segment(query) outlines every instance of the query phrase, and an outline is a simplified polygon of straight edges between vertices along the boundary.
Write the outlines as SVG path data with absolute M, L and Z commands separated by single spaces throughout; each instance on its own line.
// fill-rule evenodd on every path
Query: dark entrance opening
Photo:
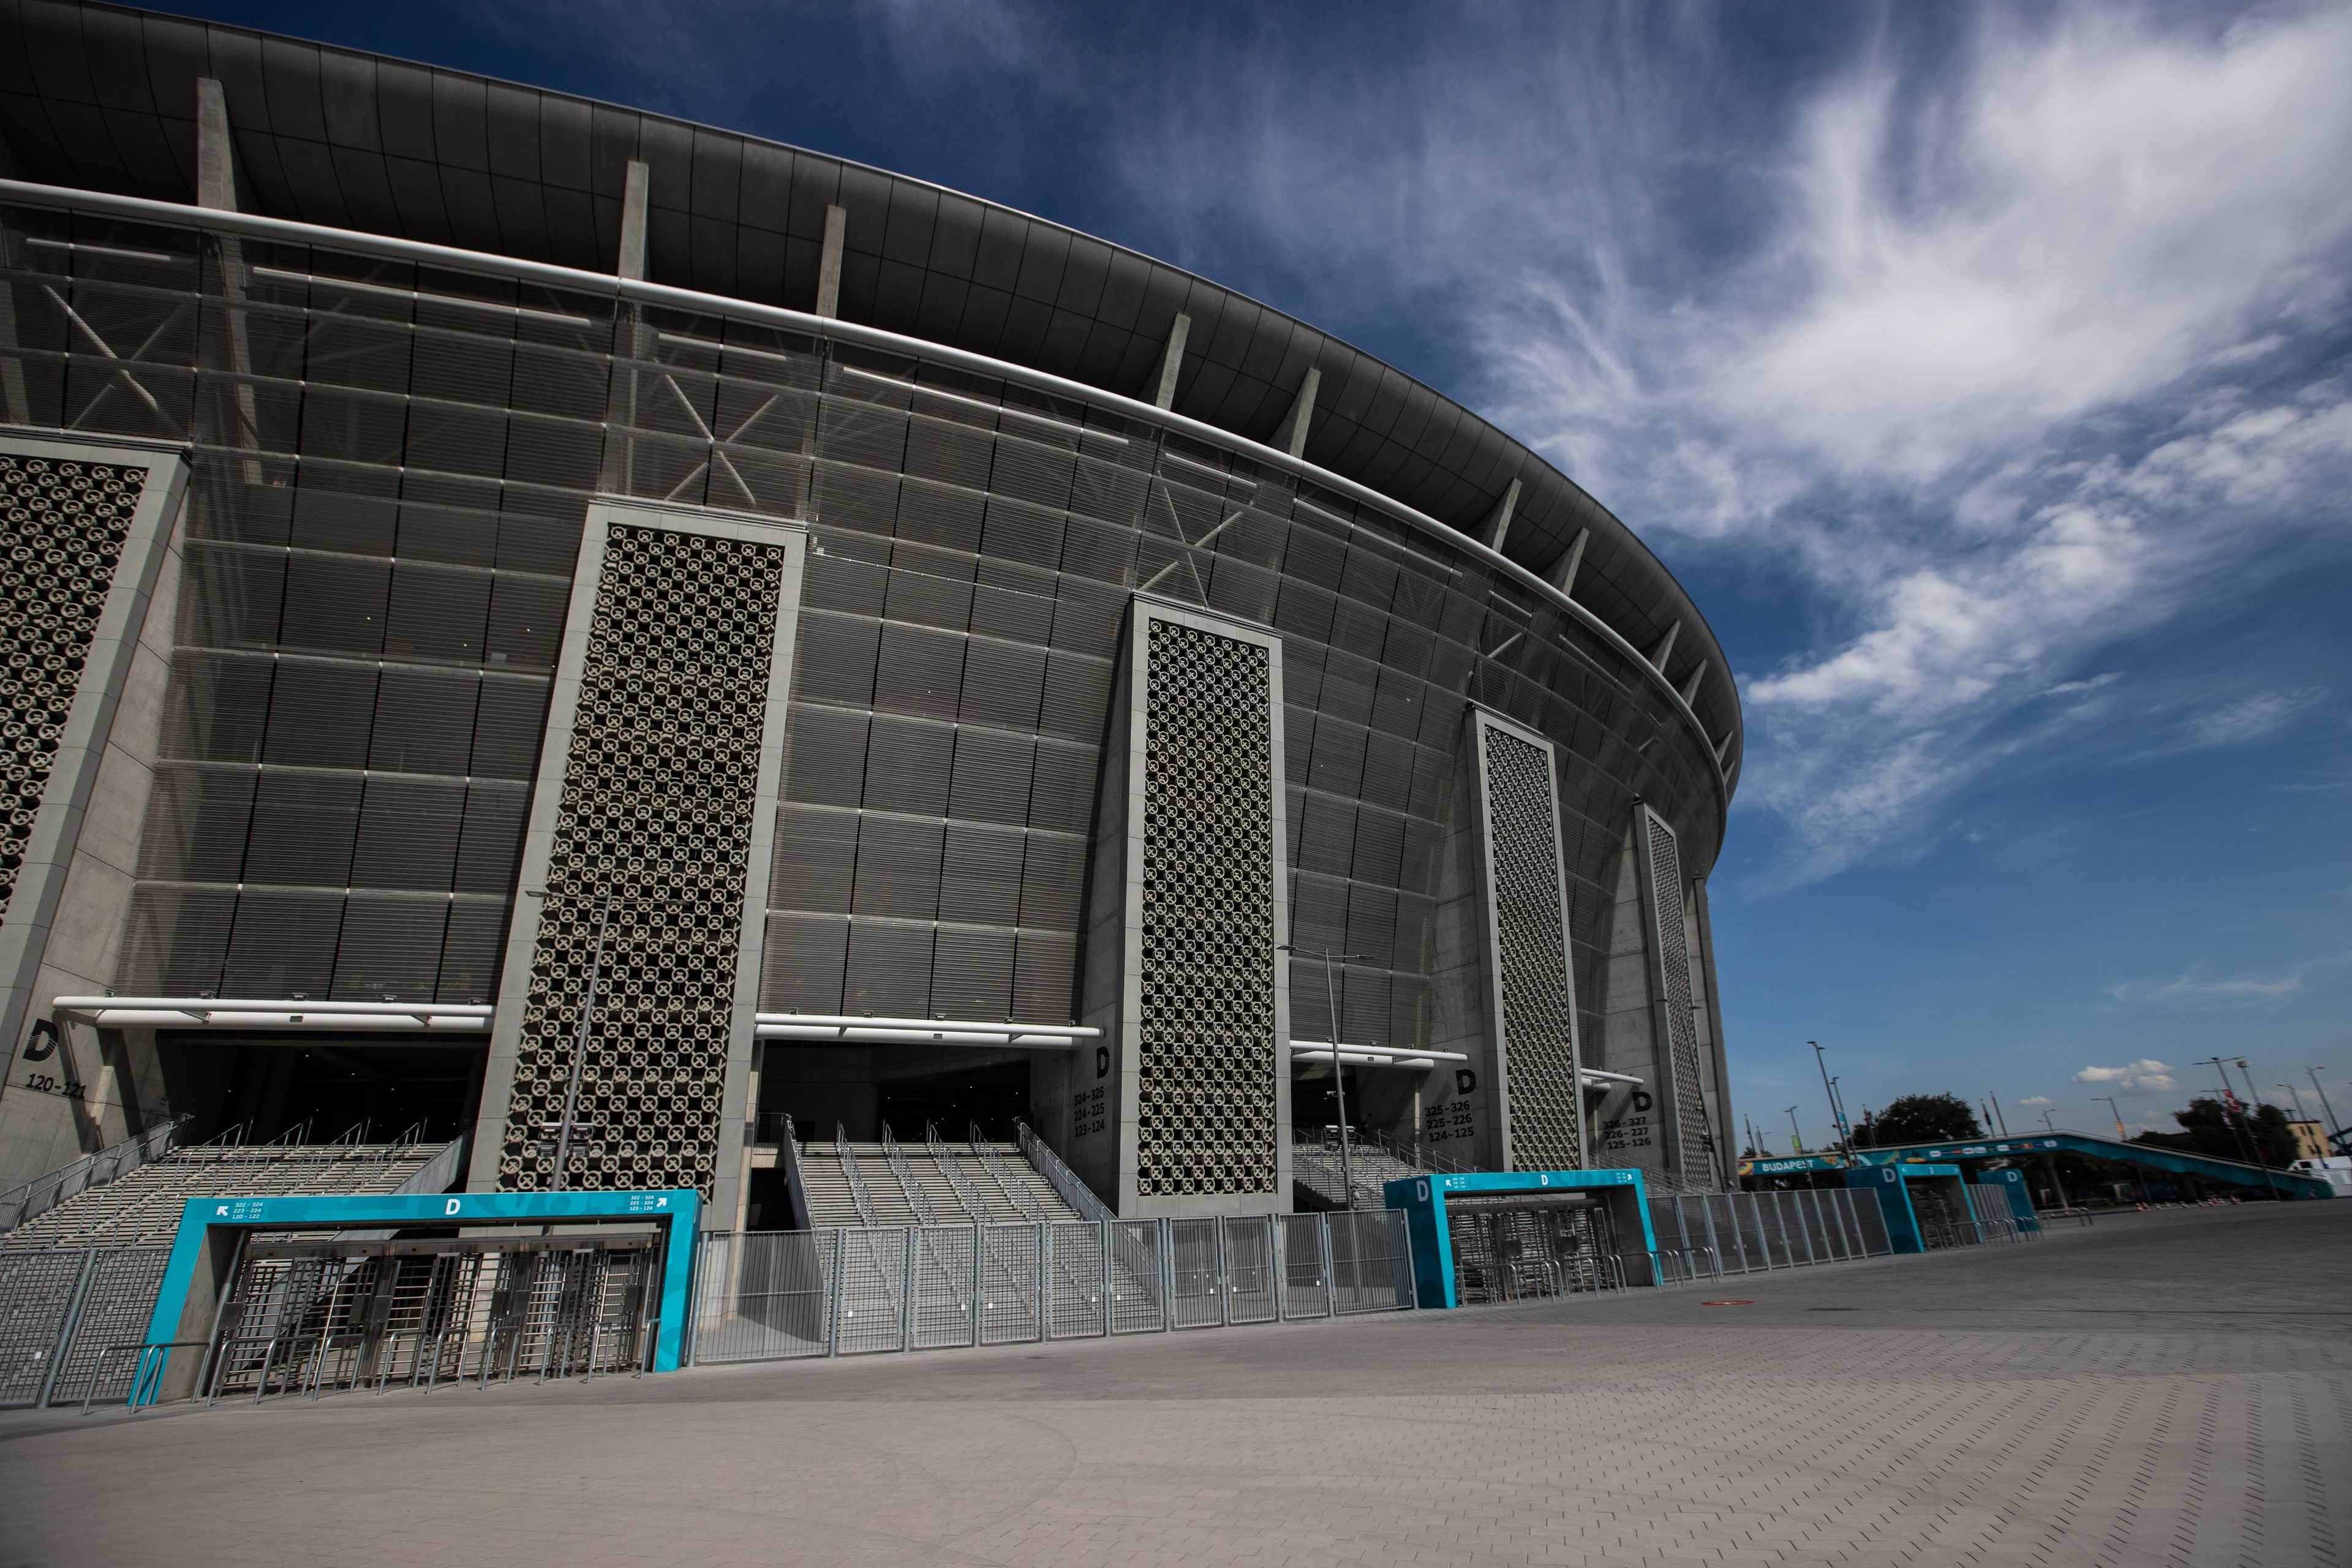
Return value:
M 173 1104 L 195 1115 L 194 1136 L 207 1139 L 242 1124 L 246 1142 L 264 1142 L 305 1127 L 303 1141 L 326 1142 L 362 1125 L 362 1142 L 389 1142 L 420 1125 L 422 1142 L 456 1139 L 473 1118 L 487 1043 L 452 1045 L 446 1037 L 356 1037 L 351 1034 L 279 1035 L 225 1038 L 215 1031 L 163 1031 L 157 1037 L 158 1056 Z
M 1014 1123 L 1030 1115 L 1030 1064 L 1024 1060 L 884 1082 L 877 1087 L 880 1120 L 899 1140 L 921 1140 L 926 1123 L 935 1123 L 944 1137 L 961 1138 L 975 1124 L 985 1141 L 1012 1141 L 1015 1136 Z

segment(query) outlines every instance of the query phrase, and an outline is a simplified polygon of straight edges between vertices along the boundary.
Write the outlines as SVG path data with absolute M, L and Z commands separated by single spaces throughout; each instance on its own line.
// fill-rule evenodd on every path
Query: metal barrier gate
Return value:
M 202 1391 L 207 1398 L 350 1389 L 436 1384 L 446 1381 L 558 1377 L 643 1370 L 656 1331 L 662 1238 L 655 1232 L 417 1240 L 248 1238 L 242 1247 L 222 1302 Z
M 1534 1299 L 1623 1288 L 1625 1282 L 1618 1251 L 1615 1225 L 1605 1205 L 1588 1192 L 1449 1194 L 1446 1213 L 1454 1255 L 1458 1301 L 1463 1305 Z

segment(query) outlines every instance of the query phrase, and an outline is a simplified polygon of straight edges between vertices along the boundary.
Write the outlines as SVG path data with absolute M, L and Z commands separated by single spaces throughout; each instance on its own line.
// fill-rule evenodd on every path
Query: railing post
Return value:
M 1328 1213 L 1321 1215 L 1317 1234 L 1319 1254 L 1320 1268 L 1326 1298 L 1326 1317 L 1337 1318 L 1336 1249 L 1332 1243 L 1331 1215 Z
M 845 1228 L 833 1231 L 833 1257 L 825 1272 L 825 1355 L 835 1356 L 842 1353 L 842 1263 L 849 1253 L 849 1233 Z
M 1160 1240 L 1158 1270 L 1160 1275 L 1162 1332 L 1172 1331 L 1175 1305 L 1173 1243 L 1172 1221 L 1164 1215 L 1159 1220 Z
M 1098 1300 L 1103 1338 L 1110 1338 L 1114 1331 L 1115 1268 L 1114 1248 L 1110 1220 L 1095 1221 L 1097 1231 L 1100 1259 Z
M 982 1324 L 988 1304 L 984 1299 L 985 1271 L 985 1224 L 975 1218 L 972 1227 L 973 1235 L 970 1300 L 970 1345 L 976 1347 L 983 1342 Z
M 1053 1310 L 1052 1226 L 1049 1221 L 1034 1222 L 1035 1229 L 1037 1341 L 1042 1343 L 1051 1338 Z
M 83 1253 L 76 1281 L 58 1322 L 48 1361 L 33 1407 L 47 1408 L 64 1364 L 72 1352 L 101 1252 L 92 1247 Z
M 910 1352 L 914 1348 L 919 1319 L 918 1293 L 919 1289 L 918 1263 L 920 1229 L 911 1225 L 902 1232 L 901 1266 L 902 1269 L 900 1341 L 901 1352 Z

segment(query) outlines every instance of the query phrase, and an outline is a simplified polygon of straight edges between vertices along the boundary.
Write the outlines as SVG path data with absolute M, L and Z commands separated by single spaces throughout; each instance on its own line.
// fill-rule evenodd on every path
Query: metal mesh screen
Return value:
M 0 710 L 5 712 L 8 763 L 0 826 L 0 917 L 5 917 L 74 700 L 88 647 L 93 639 L 146 478 L 145 468 L 56 460 L 0 450 L 0 542 L 7 549 L 5 574 L 0 575 L 0 632 L 10 656 L 0 668 Z
M 1661 950 L 1654 957 L 1665 996 L 1665 1022 L 1672 1072 L 1673 1113 L 1678 1135 L 1677 1152 L 1686 1179 L 1712 1181 L 1715 1173 L 1706 1153 L 1710 1141 L 1704 1100 L 1690 981 L 1679 848 L 1675 834 L 1655 813 L 1644 809 L 1640 817 L 1648 840 L 1655 926 Z
M 1167 1260 L 1162 1226 L 1150 1221 L 1111 1221 L 1113 1269 L 1112 1333 L 1160 1331 L 1170 1326 L 1166 1289 Z
M 555 1150 L 543 1129 L 563 1114 L 575 1050 L 583 1050 L 581 1114 L 594 1132 L 573 1142 L 566 1189 L 700 1187 L 707 1194 L 713 1180 L 768 683 L 786 553 L 782 545 L 612 524 L 594 605 L 548 875 L 501 1152 L 501 1187 L 531 1191 L 551 1184 Z M 606 910 L 599 991 L 583 1046 L 577 1038 Z
M 1103 1228 L 1099 1223 L 1062 1221 L 1046 1224 L 1041 1234 L 1050 1255 L 1045 1277 L 1051 1298 L 1048 1331 L 1053 1339 L 1098 1337 L 1106 1332 Z
M 1580 1169 L 1585 1161 L 1575 1034 L 1575 1004 L 1563 919 L 1558 808 L 1549 757 L 1545 750 L 1493 724 L 1479 725 L 1491 858 L 1489 874 L 1499 942 L 1498 960 L 1505 1062 L 1509 1090 L 1511 1163 L 1518 1170 Z
M 1261 645 L 1154 617 L 1147 629 L 1141 1005 L 1137 1023 L 1139 1087 L 1135 1156 L 1139 1195 L 1270 1193 L 1276 1181 L 1276 1075 L 1288 1070 L 1276 1008 L 1271 658 Z
M 881 1226 L 845 1233 L 838 1276 L 835 1352 L 847 1354 L 901 1349 L 903 1344 L 902 1310 L 908 1299 L 905 1261 L 907 1230 Z
M 1223 1221 L 1226 1319 L 1228 1323 L 1249 1323 L 1273 1321 L 1277 1315 L 1277 1282 L 1275 1247 L 1275 1215 L 1233 1217 Z

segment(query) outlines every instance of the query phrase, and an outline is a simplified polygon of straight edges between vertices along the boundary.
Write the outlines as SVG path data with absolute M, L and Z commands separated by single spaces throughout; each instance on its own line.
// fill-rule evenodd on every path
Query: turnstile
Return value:
M 1559 1296 L 1619 1286 L 1616 1230 L 1607 1205 L 1595 1192 L 1526 1192 L 1474 1195 L 1448 1195 L 1445 1210 L 1453 1254 L 1457 1301 L 1466 1304 Z
M 586 1375 L 642 1368 L 650 1353 L 659 1288 L 661 1237 L 646 1231 L 429 1239 L 307 1238 L 257 1233 L 245 1239 L 221 1302 L 201 1393 L 211 1397 L 435 1384 L 452 1380 Z

